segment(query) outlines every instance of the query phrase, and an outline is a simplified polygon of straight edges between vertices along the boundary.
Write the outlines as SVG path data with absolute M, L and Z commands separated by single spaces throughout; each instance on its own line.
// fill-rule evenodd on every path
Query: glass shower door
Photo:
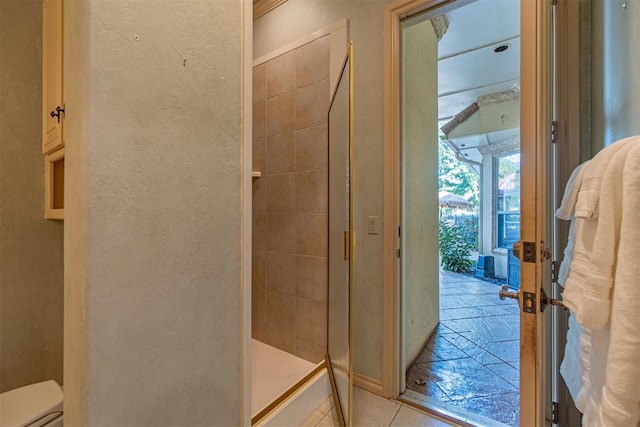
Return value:
M 352 426 L 352 393 L 352 332 L 351 325 L 352 303 L 352 264 L 354 243 L 353 238 L 352 213 L 352 176 L 350 167 L 351 157 L 352 131 L 351 121 L 353 116 L 351 46 L 350 46 L 329 110 L 329 284 L 328 307 L 328 347 L 327 364 L 340 425 Z

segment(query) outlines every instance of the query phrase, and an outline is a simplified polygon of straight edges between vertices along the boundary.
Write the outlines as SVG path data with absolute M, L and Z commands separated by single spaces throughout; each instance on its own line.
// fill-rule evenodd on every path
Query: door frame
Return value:
M 551 2 L 542 0 L 521 0 L 521 206 L 521 241 L 536 242 L 539 250 L 545 242 L 550 242 L 551 231 L 549 214 L 551 203 L 549 181 L 551 162 L 550 134 L 552 115 L 551 79 L 552 71 Z M 397 398 L 400 391 L 400 336 L 401 320 L 399 265 L 396 251 L 399 247 L 397 228 L 400 223 L 400 144 L 401 120 L 400 53 L 401 19 L 414 14 L 438 7 L 445 8 L 455 0 L 397 0 L 386 7 L 384 14 L 384 144 L 383 305 L 383 392 L 385 397 Z M 545 317 L 537 314 L 521 314 L 520 331 L 521 342 L 520 369 L 520 384 L 529 385 L 520 389 L 520 417 L 522 425 L 544 425 L 547 408 L 547 390 L 546 365 L 548 361 Z M 541 262 L 539 255 L 534 263 L 521 263 L 521 279 L 520 306 L 523 292 L 536 294 L 536 301 L 540 301 L 540 289 L 550 275 L 550 262 Z

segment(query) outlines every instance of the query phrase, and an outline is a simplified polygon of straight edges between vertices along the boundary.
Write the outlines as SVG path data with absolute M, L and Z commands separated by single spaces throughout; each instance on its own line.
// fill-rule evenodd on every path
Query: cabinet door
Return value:
M 56 150 L 64 145 L 63 134 L 64 112 L 60 112 L 57 108 L 64 109 L 63 98 L 63 5 L 62 0 L 43 0 L 43 153 L 49 153 Z

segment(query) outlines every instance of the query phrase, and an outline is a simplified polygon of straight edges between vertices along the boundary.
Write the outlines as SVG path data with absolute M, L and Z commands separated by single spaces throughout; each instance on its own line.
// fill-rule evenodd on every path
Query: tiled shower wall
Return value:
M 253 237 L 252 336 L 256 339 L 313 362 L 320 362 L 326 353 L 327 318 L 328 172 L 328 150 L 327 123 L 329 96 L 329 37 L 325 36 L 253 68 L 253 170 L 261 172 L 263 176 L 253 180 Z

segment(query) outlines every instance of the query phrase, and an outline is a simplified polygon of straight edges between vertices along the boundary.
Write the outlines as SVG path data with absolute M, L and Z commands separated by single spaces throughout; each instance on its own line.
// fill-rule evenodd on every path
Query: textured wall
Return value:
M 366 225 L 368 216 L 378 216 L 383 219 L 383 9 L 392 0 L 344 0 L 336 1 L 314 0 L 289 0 L 284 4 L 254 22 L 254 59 L 259 57 L 309 34 L 315 30 L 332 24 L 347 17 L 350 21 L 350 37 L 354 42 L 355 135 L 354 158 L 354 221 L 357 238 L 355 265 L 355 283 L 354 368 L 356 372 L 378 380 L 382 380 L 382 306 L 382 265 L 383 234 L 368 235 Z
M 437 240 L 439 223 L 438 190 L 438 110 L 437 99 L 438 83 L 437 66 L 438 40 L 430 19 L 403 28 L 403 80 L 402 161 L 403 168 L 402 187 L 403 191 L 402 200 L 402 263 L 404 331 L 403 347 L 405 367 L 409 367 L 420 353 L 439 321 L 439 283 L 438 272 L 439 248 Z
M 3 102 L 0 117 L 0 392 L 31 383 L 51 379 L 62 382 L 63 298 L 63 222 L 44 220 L 44 169 L 41 132 L 42 52 L 42 5 L 40 1 L 4 0 L 0 3 L 0 98 Z
M 253 181 L 253 241 L 252 334 L 254 338 L 315 363 L 322 361 L 327 350 L 327 217 L 328 213 L 327 114 L 329 95 L 329 62 L 330 36 L 325 36 L 254 67 L 253 140 L 254 170 L 262 172 L 262 177 Z
M 637 54 L 640 49 L 640 6 L 636 1 L 616 2 L 602 0 L 593 0 L 592 7 L 592 150 L 594 154 L 601 148 L 627 136 L 640 134 L 640 101 L 640 59 Z
M 65 371 L 65 425 L 160 426 L 239 425 L 243 402 L 241 248 L 242 60 L 242 4 L 236 0 L 160 2 L 116 0 L 65 1 L 65 72 L 67 143 L 67 191 L 65 227 Z

